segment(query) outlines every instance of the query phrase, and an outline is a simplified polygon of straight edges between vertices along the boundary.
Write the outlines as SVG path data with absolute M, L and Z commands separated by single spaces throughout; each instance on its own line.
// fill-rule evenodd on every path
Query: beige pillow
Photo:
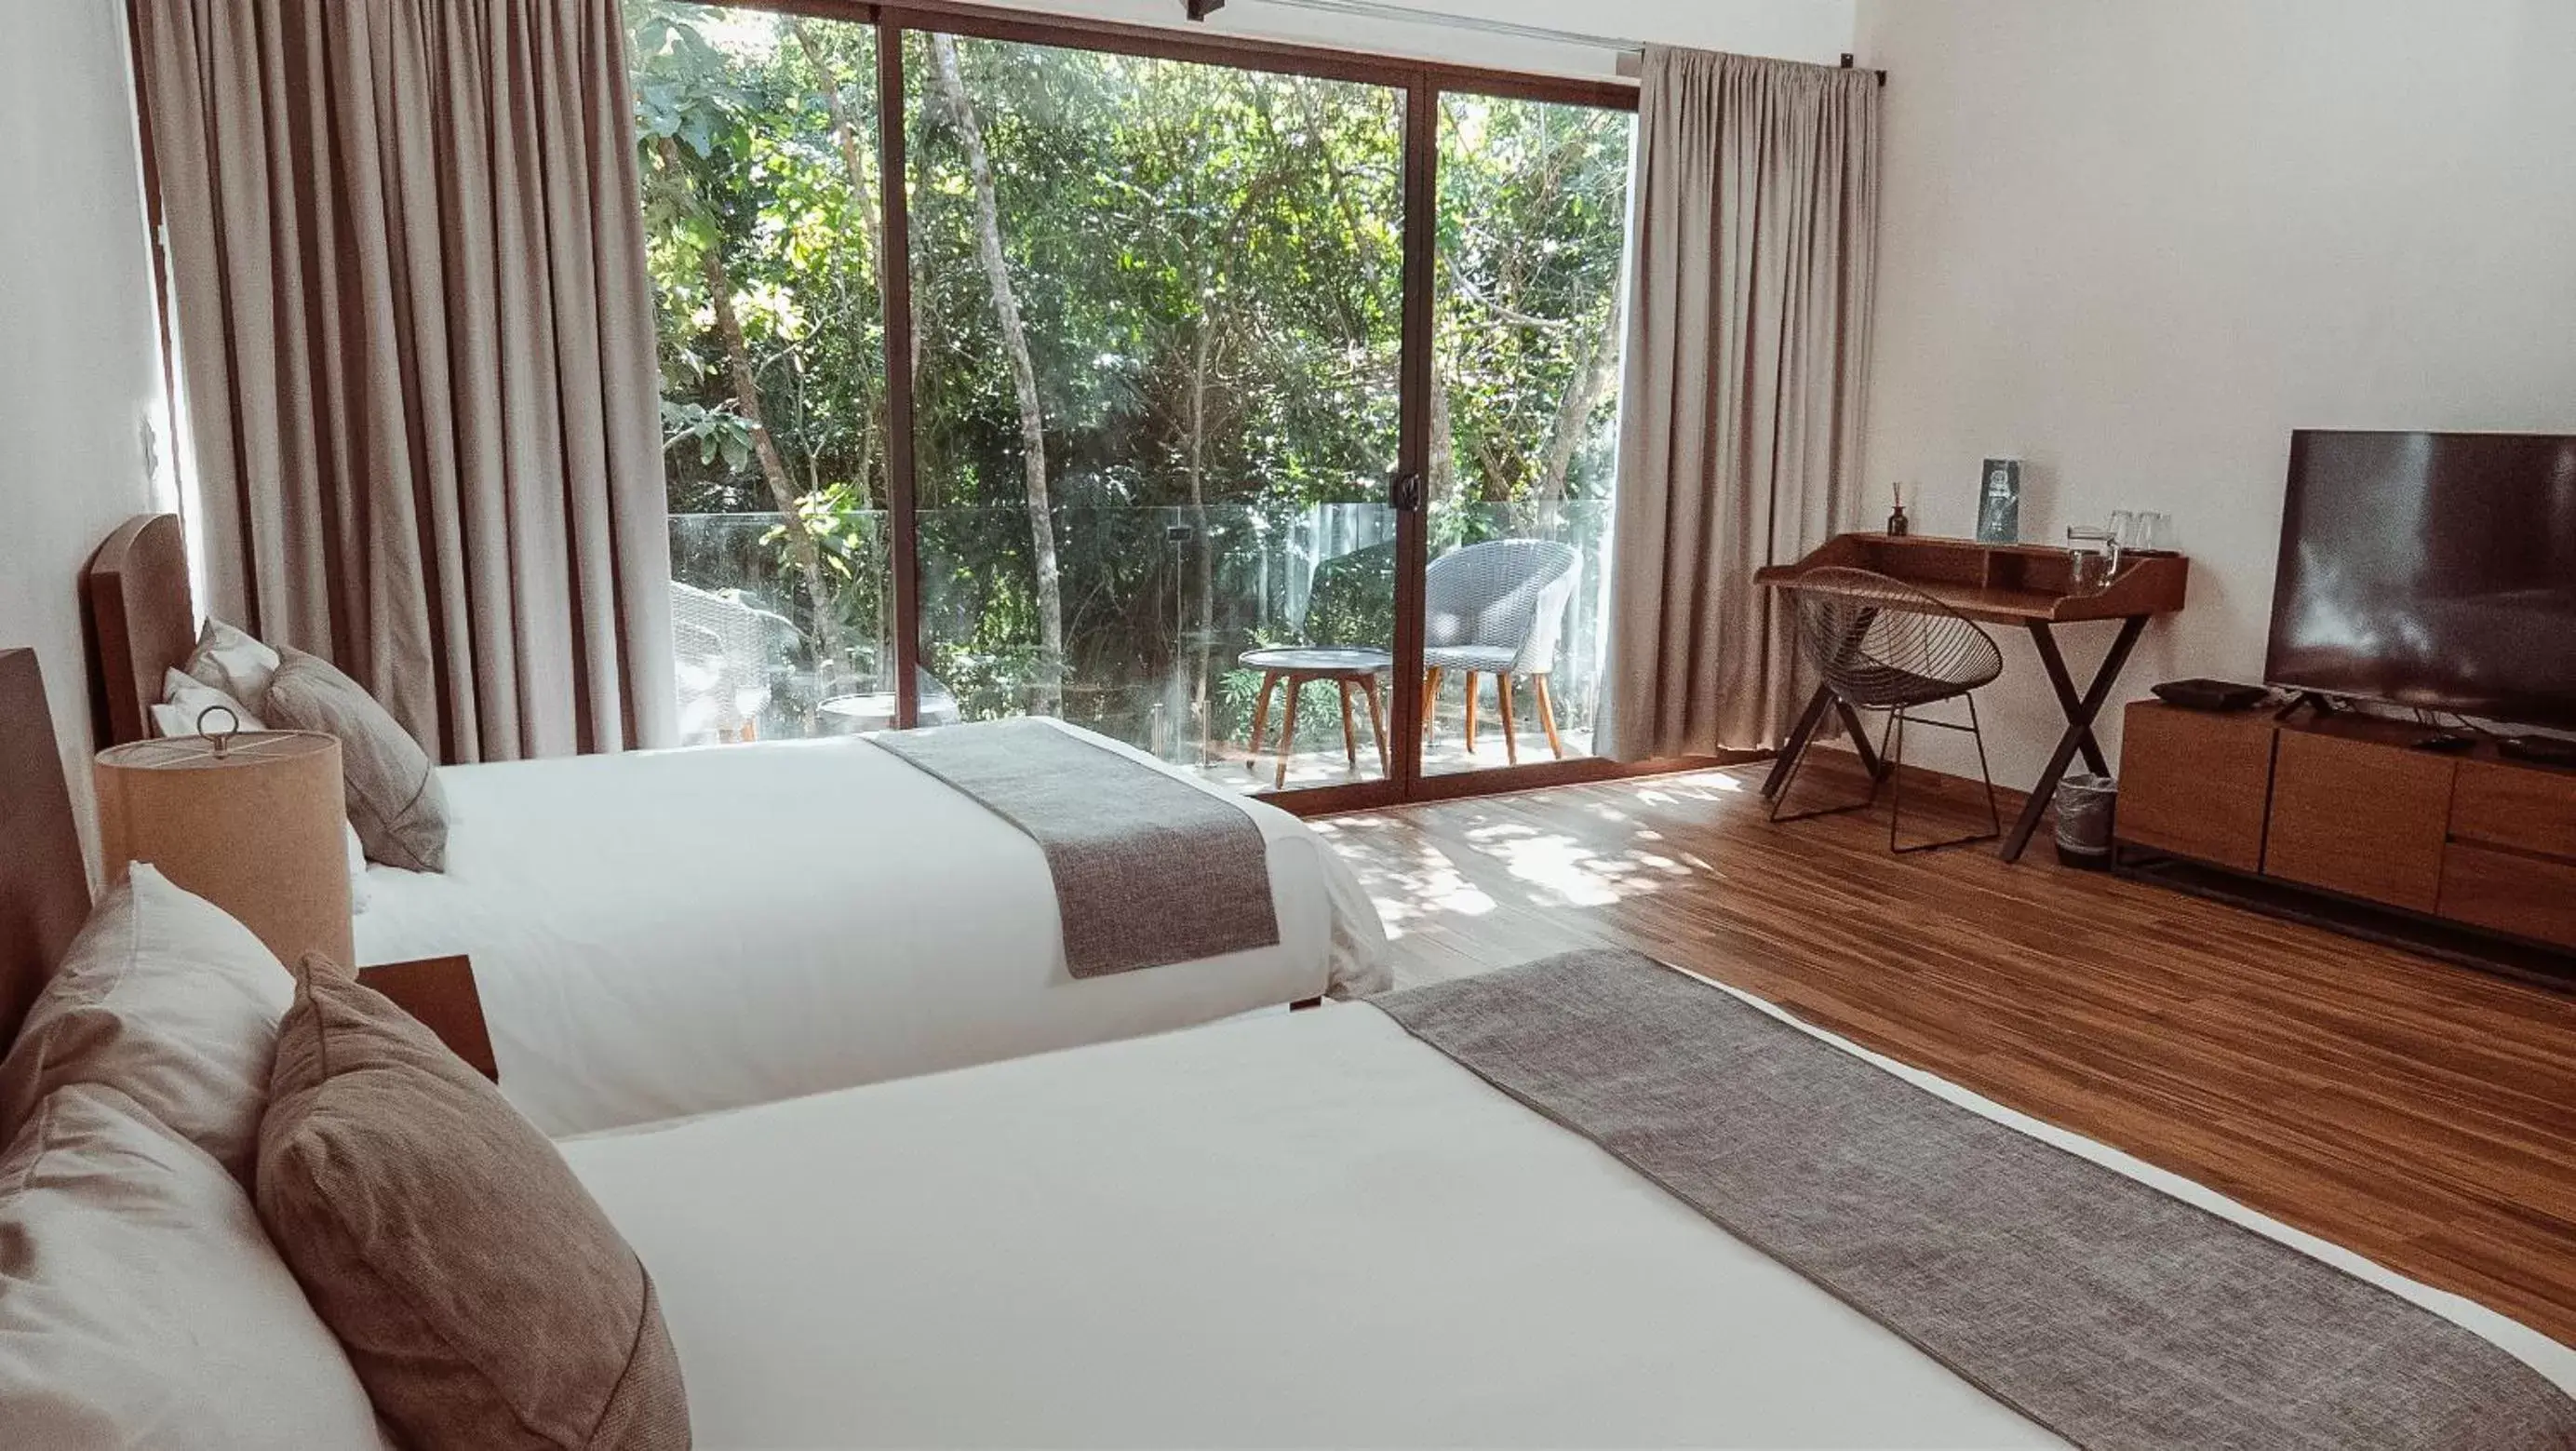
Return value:
M 417 742 L 359 685 L 326 661 L 286 647 L 259 708 L 277 728 L 328 733 L 341 740 L 346 810 L 370 859 L 399 869 L 443 872 L 447 830 L 446 805 L 432 762 Z
M 0 1162 L 0 1444 L 10 1448 L 149 1447 L 210 1451 L 376 1447 L 390 1444 L 347 1358 L 267 1239 L 246 1192 L 220 1165 L 109 1088 L 76 1084 L 50 1096 Z
M 211 1155 L 246 1182 L 254 1159 L 278 1027 L 293 997 L 293 979 L 267 947 L 224 911 L 172 884 L 154 866 L 133 864 L 127 881 L 104 897 L 31 1008 L 14 1045 L 0 1061 L 0 1134 L 14 1135 L 47 1096 L 72 1083 L 99 1084 L 125 1093 L 146 1114 Z
M 260 1132 L 257 1206 L 279 1250 L 344 1345 L 378 1409 L 418 1448 L 686 1447 L 690 1435 L 679 1365 L 646 1270 L 549 1143 L 484 1080 L 392 1002 L 309 956 L 279 1038 L 270 1110 Z

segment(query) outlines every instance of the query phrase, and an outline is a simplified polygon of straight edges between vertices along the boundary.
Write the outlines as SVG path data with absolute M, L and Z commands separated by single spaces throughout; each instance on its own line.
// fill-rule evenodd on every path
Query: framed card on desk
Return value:
M 2018 542 L 2022 465 L 2020 460 L 1990 458 L 1983 461 L 1979 497 L 1977 540 L 1981 543 L 2006 544 Z

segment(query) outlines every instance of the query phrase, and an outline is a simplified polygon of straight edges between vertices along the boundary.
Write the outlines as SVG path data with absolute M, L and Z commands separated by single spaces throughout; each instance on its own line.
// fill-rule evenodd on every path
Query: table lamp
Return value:
M 104 863 L 111 887 L 124 880 L 131 862 L 151 863 L 179 888 L 206 899 L 241 922 L 291 969 L 307 952 L 320 952 L 345 971 L 354 971 L 351 887 L 346 857 L 341 747 L 335 736 L 309 732 L 255 732 L 182 737 L 120 745 L 97 754 L 95 772 Z

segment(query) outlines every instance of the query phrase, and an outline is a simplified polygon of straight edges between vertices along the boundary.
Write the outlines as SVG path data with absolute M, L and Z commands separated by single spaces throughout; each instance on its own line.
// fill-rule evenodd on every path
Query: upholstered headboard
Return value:
M 103 702 L 101 728 L 106 745 L 145 740 L 151 735 L 151 706 L 162 699 L 164 673 L 185 663 L 196 637 L 183 530 L 177 515 L 139 515 L 118 528 L 99 548 L 85 572 L 83 586 L 94 650 L 93 680 Z
M 34 651 L 25 649 L 0 649 L 0 1049 L 13 1040 L 27 1009 L 55 969 L 90 910 L 89 883 L 52 721 Z

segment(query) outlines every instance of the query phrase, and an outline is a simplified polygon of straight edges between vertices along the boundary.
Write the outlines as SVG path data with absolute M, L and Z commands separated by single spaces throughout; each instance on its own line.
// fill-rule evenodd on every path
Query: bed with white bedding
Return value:
M 1383 927 L 1351 870 L 1312 830 L 1272 805 L 1233 797 L 1112 741 L 1059 725 L 1246 811 L 1264 838 L 1279 939 L 1273 946 L 1077 981 L 1066 969 L 1056 895 L 1038 844 L 976 801 L 858 736 L 441 769 L 451 819 L 445 874 L 370 868 L 355 934 L 362 965 L 469 954 L 505 1093 L 542 1128 L 557 1135 L 642 1123 L 1186 1026 L 1320 996 L 1369 994 L 1387 986 Z
M 1248 814 L 1266 848 L 1275 944 L 1077 980 L 1069 969 L 1047 850 L 986 806 L 860 737 L 440 768 L 449 817 L 444 875 L 366 868 L 354 936 L 361 967 L 466 956 L 506 1093 L 538 1126 L 556 1135 L 642 1123 L 1209 1021 L 1332 995 L 1363 996 L 1388 986 L 1383 927 L 1355 877 L 1309 828 L 1275 807 L 1235 796 L 1093 732 L 1047 722 Z M 167 685 L 202 646 L 179 520 L 152 514 L 127 520 L 83 571 L 112 740 L 146 739 Z
M 1632 1445 L 2002 1447 L 2065 1444 L 1877 1322 L 1725 1231 L 1591 1143 L 1514 1101 L 1366 1004 L 1252 1020 L 561 1144 L 567 1159 L 650 1269 L 685 1370 L 698 1446 Z M 2114 1151 L 1990 1104 L 1963 1089 L 1800 1027 L 1949 1101 L 2288 1245 L 2432 1311 L 2576 1394 L 2576 1353 L 2459 1297 L 2425 1287 Z

